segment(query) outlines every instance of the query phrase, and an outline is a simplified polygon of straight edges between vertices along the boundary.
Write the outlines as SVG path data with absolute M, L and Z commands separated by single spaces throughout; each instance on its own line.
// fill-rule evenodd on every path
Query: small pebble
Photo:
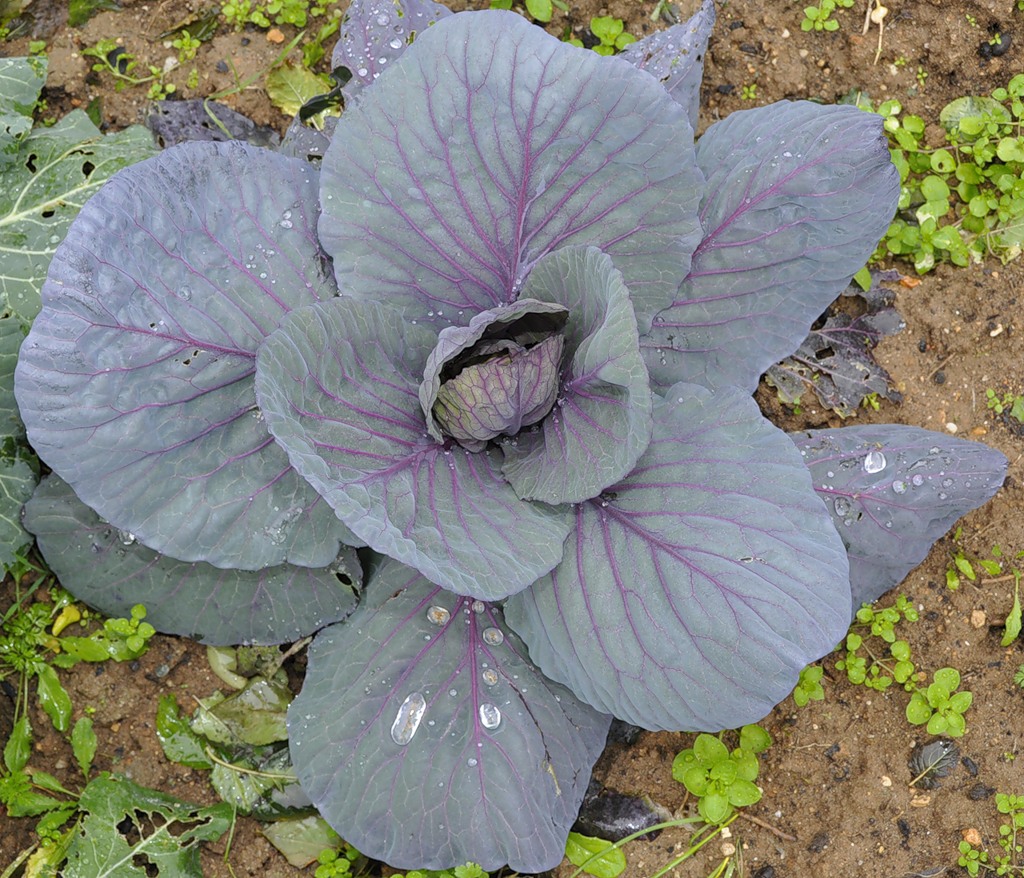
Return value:
M 984 611 L 975 609 L 971 612 L 970 619 L 970 623 L 973 628 L 978 629 L 984 628 L 987 622 L 987 618 Z
M 976 828 L 971 827 L 964 830 L 962 834 L 964 840 L 973 846 L 980 846 L 982 842 L 981 832 Z
M 948 422 L 945 424 L 945 428 L 949 433 L 954 434 L 958 432 L 958 427 L 956 423 L 952 422 Z

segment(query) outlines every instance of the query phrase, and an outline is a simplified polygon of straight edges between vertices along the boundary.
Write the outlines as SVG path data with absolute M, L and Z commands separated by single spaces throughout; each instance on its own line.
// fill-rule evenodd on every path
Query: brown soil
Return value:
M 1001 625 L 1012 601 L 1012 582 L 977 581 L 951 593 L 943 584 L 953 542 L 946 536 L 900 587 L 921 610 L 921 621 L 906 630 L 918 667 L 929 672 L 948 664 L 959 668 L 975 697 L 961 751 L 972 761 L 959 765 L 936 791 L 910 789 L 907 762 L 913 745 L 930 737 L 903 717 L 908 696 L 901 688 L 881 693 L 850 685 L 826 658 L 826 700 L 798 710 L 789 699 L 764 720 L 776 742 L 763 758 L 763 799 L 732 827 L 731 843 L 743 854 L 740 875 L 783 878 L 810 876 L 885 876 L 957 874 L 957 846 L 967 830 L 977 830 L 989 849 L 997 852 L 998 817 L 991 792 L 1024 793 L 1017 761 L 1024 732 L 1020 691 L 1012 679 L 1024 656 L 1019 645 L 1000 647 Z M 834 102 L 855 88 L 875 98 L 898 97 L 906 109 L 934 123 L 946 102 L 964 94 L 987 94 L 1023 68 L 1024 18 L 1009 1 L 892 0 L 879 62 L 874 64 L 878 29 L 861 34 L 866 2 L 834 13 L 842 28 L 833 33 L 804 33 L 799 28 L 805 2 L 731 0 L 721 6 L 706 64 L 702 125 L 740 109 L 791 97 Z M 985 407 L 985 388 L 1024 392 L 1023 346 L 1017 300 L 1024 297 L 1024 265 L 991 263 L 960 269 L 942 266 L 912 287 L 900 285 L 896 302 L 907 329 L 880 345 L 879 358 L 903 395 L 903 404 L 859 413 L 858 421 L 907 423 L 978 439 L 1002 450 L 1011 461 L 1008 483 L 994 500 L 962 522 L 965 551 L 985 557 L 995 543 L 1008 555 L 1024 549 L 1021 475 L 1024 439 Z M 90 707 L 100 740 L 97 768 L 115 770 L 187 800 L 212 801 L 204 775 L 166 762 L 153 731 L 157 696 L 173 691 L 184 706 L 218 688 L 201 647 L 172 638 L 157 637 L 145 657 L 129 665 L 79 666 L 63 676 L 78 715 Z M 115 91 L 109 78 L 95 75 L 80 50 L 103 38 L 118 38 L 144 64 L 162 65 L 175 52 L 154 38 L 186 15 L 182 3 L 124 1 L 124 11 L 101 13 L 79 30 L 59 24 L 61 3 L 50 10 L 58 25 L 44 35 L 51 64 L 45 115 L 56 117 L 101 96 L 103 118 L 112 129 L 141 121 L 145 87 Z M 616 790 L 647 795 L 672 810 L 692 806 L 671 776 L 672 757 L 693 739 L 686 734 L 646 733 L 634 746 L 611 745 L 597 768 L 597 777 Z M 229 61 L 242 81 L 267 69 L 281 48 L 258 29 L 234 33 L 222 25 L 217 37 L 199 51 L 199 88 L 185 88 L 190 63 L 170 75 L 182 97 L 201 96 L 232 85 Z M 253 821 L 240 820 L 226 859 L 223 844 L 203 854 L 208 876 L 288 876 L 300 874 L 269 846 Z M 651 32 L 653 0 L 570 0 L 571 16 L 555 18 L 551 32 L 583 27 L 592 14 L 620 16 L 636 36 Z M 627 847 L 627 878 L 648 878 L 688 847 L 687 832 L 672 831 Z M 32 721 L 40 740 L 32 763 L 75 785 L 70 748 L 40 713 Z M 260 80 L 224 101 L 262 124 L 284 129 L 287 119 L 269 103 Z M 764 387 L 758 398 L 772 417 L 788 429 L 839 423 L 837 418 L 808 404 L 799 418 L 781 409 Z M 0 818 L 0 869 L 32 841 L 28 822 Z M 667 874 L 692 878 L 708 875 L 722 860 L 720 839 L 694 860 Z M 1014 42 L 1003 57 L 984 60 L 978 47 L 997 31 Z M 28 36 L 0 45 L 0 54 L 24 54 Z M 743 87 L 754 85 L 757 98 L 743 99 Z M 203 0 L 188 0 L 188 9 L 210 5 Z M 688 0 L 680 11 L 685 16 L 696 4 Z

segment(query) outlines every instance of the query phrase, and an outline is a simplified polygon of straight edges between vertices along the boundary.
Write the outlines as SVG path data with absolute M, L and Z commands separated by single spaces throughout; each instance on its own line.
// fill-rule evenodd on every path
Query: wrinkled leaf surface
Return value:
M 68 485 L 53 475 L 43 481 L 25 508 L 25 524 L 34 535 L 49 566 L 71 593 L 110 616 L 129 616 L 132 605 L 145 604 L 147 621 L 160 631 L 192 637 L 208 644 L 277 643 L 295 640 L 351 613 L 356 601 L 353 589 L 360 584 L 360 566 L 354 551 L 346 547 L 332 566 L 320 569 L 281 565 L 254 572 L 218 569 L 201 562 L 181 562 L 154 552 L 105 522 L 75 496 Z
M 664 387 L 682 379 L 714 388 L 729 384 L 753 391 L 763 371 L 795 350 L 813 322 L 866 261 L 895 212 L 899 183 L 879 118 L 852 107 L 780 102 L 771 106 L 736 112 L 709 128 L 697 143 L 697 161 L 709 179 L 700 215 L 706 233 L 694 255 L 692 267 L 670 307 L 659 314 L 643 348 L 654 384 Z
M 321 240 L 332 258 L 340 287 L 348 294 L 401 307 L 411 320 L 465 324 L 478 311 L 514 300 L 525 277 L 540 258 L 558 246 L 596 245 L 610 254 L 631 290 L 641 331 L 672 298 L 701 234 L 695 213 L 704 181 L 690 154 L 692 131 L 684 112 L 653 79 L 624 63 L 569 47 L 513 13 L 491 10 L 450 16 L 418 35 L 415 50 L 400 57 L 340 120 L 323 162 Z
M 531 656 L 550 677 L 564 683 L 592 706 L 649 729 L 718 731 L 758 720 L 791 692 L 803 667 L 832 649 L 847 629 L 850 609 L 846 559 L 840 539 L 807 480 L 800 455 L 791 451 L 787 437 L 762 417 L 752 399 L 732 387 L 712 393 L 699 386 L 679 384 L 654 409 L 654 438 L 632 473 L 601 496 L 575 507 L 576 529 L 567 542 L 562 563 L 531 588 L 510 598 L 504 609 L 510 625 L 528 642 Z
M 507 628 L 497 607 L 446 593 L 404 566 L 388 560 L 368 588 L 369 601 L 345 625 L 328 627 L 312 644 L 304 687 L 289 711 L 289 732 L 293 761 L 302 784 L 328 823 L 363 853 L 400 868 L 446 868 L 472 860 L 488 870 L 506 864 L 527 874 L 551 868 L 561 861 L 593 764 L 603 747 L 610 719 L 576 700 L 569 691 L 545 678 L 528 660 L 524 644 Z
M 931 546 L 962 516 L 989 500 L 1003 483 L 1008 462 L 1002 453 L 981 444 L 914 427 L 883 424 L 801 432 L 791 436 L 804 457 L 819 496 L 823 499 L 848 550 L 854 611 L 864 602 L 872 603 L 901 580 L 928 555 Z

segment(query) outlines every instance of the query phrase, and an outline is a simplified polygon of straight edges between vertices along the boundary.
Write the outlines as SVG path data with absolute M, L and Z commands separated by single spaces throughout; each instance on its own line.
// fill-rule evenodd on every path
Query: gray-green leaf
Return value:
M 62 874 L 66 878 L 143 878 L 148 875 L 150 866 L 156 869 L 155 874 L 185 878 L 201 878 L 202 874 L 199 858 L 199 841 L 215 841 L 231 826 L 233 809 L 225 803 L 204 807 L 182 802 L 162 793 L 139 786 L 124 778 L 103 776 L 89 783 L 83 791 L 79 802 L 81 810 L 87 812 L 69 850 L 67 864 Z M 126 820 L 132 825 L 122 832 Z
M 29 324 L 40 309 L 40 289 L 56 246 L 64 238 L 71 221 L 84 203 L 114 172 L 156 152 L 150 132 L 138 125 L 104 137 L 82 110 L 75 110 L 51 128 L 34 131 L 21 141 L 16 159 L 5 166 L 0 163 L 0 260 L 4 264 L 0 276 L 0 314 L 12 312 Z

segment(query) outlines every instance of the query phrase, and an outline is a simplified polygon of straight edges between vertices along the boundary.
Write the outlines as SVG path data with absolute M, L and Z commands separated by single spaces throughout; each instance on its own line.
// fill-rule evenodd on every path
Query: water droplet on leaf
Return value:
M 486 685 L 491 686 L 496 685 L 499 679 L 497 672 L 492 669 L 483 670 L 482 677 L 483 681 Z
M 391 736 L 395 743 L 403 746 L 408 744 L 416 733 L 426 708 L 426 702 L 424 696 L 417 691 L 407 696 L 400 707 L 391 728 Z
M 497 628 L 493 627 L 489 627 L 483 631 L 483 639 L 488 645 L 497 646 L 503 642 L 504 636 L 502 632 Z
M 906 492 L 906 484 L 901 480 L 894 480 L 891 487 L 894 493 L 898 494 L 902 494 Z
M 497 728 L 501 720 L 501 715 L 499 710 L 493 703 L 484 703 L 480 705 L 479 712 L 480 721 L 483 726 L 488 729 L 493 729 Z
M 445 608 L 438 606 L 431 606 L 427 612 L 427 617 L 428 621 L 435 625 L 442 626 L 446 624 L 450 618 L 450 612 Z
M 886 458 L 882 452 L 877 450 L 873 450 L 866 455 L 863 461 L 863 468 L 866 473 L 872 474 L 880 472 L 886 468 Z
M 852 508 L 849 500 L 844 497 L 835 497 L 833 504 L 836 514 L 841 517 L 848 515 Z

